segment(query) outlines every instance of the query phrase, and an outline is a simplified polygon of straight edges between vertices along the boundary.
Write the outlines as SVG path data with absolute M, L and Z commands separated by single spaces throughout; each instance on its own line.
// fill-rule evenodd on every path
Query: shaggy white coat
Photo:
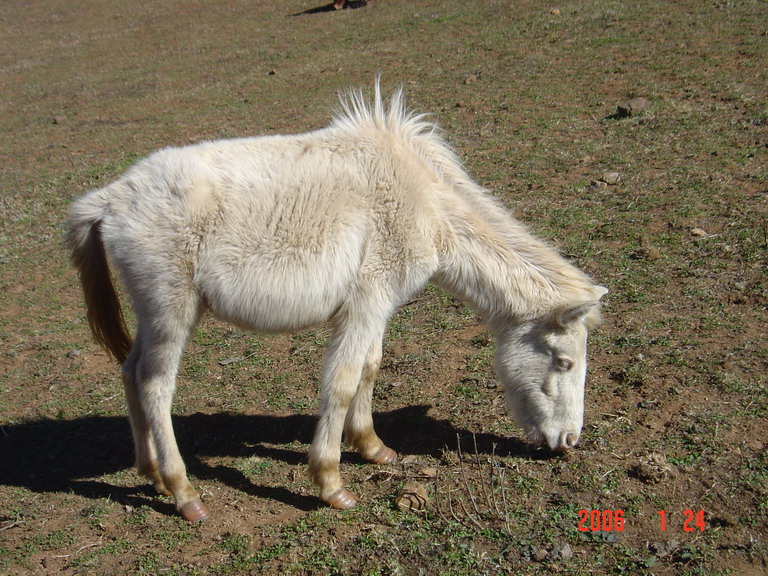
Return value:
M 183 516 L 198 520 L 208 514 L 189 482 L 173 436 L 170 411 L 177 370 L 185 344 L 204 310 L 237 325 L 258 332 L 292 331 L 330 320 L 333 330 L 322 375 L 320 418 L 309 456 L 310 470 L 324 500 L 339 508 L 354 505 L 354 497 L 345 490 L 339 473 L 341 434 L 369 460 L 388 463 L 396 456 L 373 432 L 371 398 L 386 323 L 396 307 L 432 281 L 472 306 L 491 328 L 497 340 L 497 369 L 511 411 L 532 439 L 556 449 L 574 446 L 582 428 L 587 329 L 598 319 L 598 301 L 606 291 L 530 233 L 471 179 L 430 122 L 406 111 L 399 91 L 386 107 L 377 86 L 370 106 L 359 93 L 346 98 L 330 127 L 306 134 L 216 141 L 158 151 L 135 165 L 115 182 L 78 199 L 70 208 L 68 241 L 81 276 L 94 335 L 121 361 L 139 472 L 150 476 L 159 490 L 173 495 Z M 106 252 L 131 299 L 138 322 L 135 343 L 126 333 L 106 267 Z

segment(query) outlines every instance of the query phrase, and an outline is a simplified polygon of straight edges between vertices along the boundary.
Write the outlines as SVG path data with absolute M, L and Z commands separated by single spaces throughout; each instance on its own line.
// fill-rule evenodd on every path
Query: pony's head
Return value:
M 599 299 L 608 291 L 596 285 L 593 299 L 573 303 L 558 309 L 543 319 L 505 327 L 497 332 L 496 372 L 504 388 L 508 408 L 531 440 L 538 445 L 546 444 L 551 450 L 564 450 L 574 447 L 578 442 L 583 424 L 585 379 L 587 366 L 587 336 L 589 329 L 600 321 Z

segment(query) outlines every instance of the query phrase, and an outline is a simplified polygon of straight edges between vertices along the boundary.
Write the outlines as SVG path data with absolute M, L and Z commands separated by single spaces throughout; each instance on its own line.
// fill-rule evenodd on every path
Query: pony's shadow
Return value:
M 330 12 L 335 12 L 336 10 L 332 1 L 331 3 L 313 8 L 311 8 L 292 15 L 297 16 L 307 15 Z M 365 7 L 367 4 L 367 0 L 348 0 L 345 5 L 345 9 L 355 9 Z
M 38 493 L 71 492 L 90 499 L 109 498 L 136 506 L 144 504 L 170 513 L 173 505 L 157 500 L 152 486 L 120 487 L 94 478 L 124 470 L 133 464 L 133 450 L 127 418 L 94 416 L 68 420 L 44 419 L 3 427 L 0 434 L 0 485 L 23 487 Z M 244 458 L 254 456 L 278 460 L 294 465 L 306 461 L 305 448 L 312 438 L 316 417 L 304 415 L 283 416 L 249 415 L 225 412 L 211 415 L 200 413 L 174 417 L 174 426 L 180 449 L 190 472 L 197 477 L 220 482 L 255 497 L 279 501 L 304 510 L 315 509 L 322 504 L 317 498 L 294 493 L 287 489 L 256 485 L 235 467 L 205 462 L 205 458 L 216 457 Z M 413 406 L 374 415 L 378 434 L 401 454 L 440 456 L 445 447 L 454 449 L 460 441 L 464 450 L 476 449 L 481 453 L 507 454 L 527 459 L 549 458 L 546 452 L 536 451 L 529 445 L 515 438 L 504 438 L 491 434 L 476 434 L 456 428 L 448 422 L 427 416 L 429 406 Z M 359 456 L 344 454 L 343 461 L 360 461 Z M 291 446 L 294 442 L 299 444 L 294 451 Z

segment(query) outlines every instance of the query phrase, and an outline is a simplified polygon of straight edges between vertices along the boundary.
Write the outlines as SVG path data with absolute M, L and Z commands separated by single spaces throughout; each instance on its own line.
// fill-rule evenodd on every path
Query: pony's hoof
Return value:
M 345 510 L 353 508 L 357 504 L 357 499 L 349 492 L 346 489 L 342 488 L 337 491 L 327 498 L 326 502 L 332 507 L 336 509 Z
M 209 517 L 209 513 L 207 509 L 199 498 L 196 498 L 179 507 L 179 512 L 185 520 L 192 522 L 201 522 L 205 520 Z
M 372 459 L 371 462 L 378 464 L 390 464 L 396 461 L 398 456 L 396 452 L 387 446 L 383 446 Z

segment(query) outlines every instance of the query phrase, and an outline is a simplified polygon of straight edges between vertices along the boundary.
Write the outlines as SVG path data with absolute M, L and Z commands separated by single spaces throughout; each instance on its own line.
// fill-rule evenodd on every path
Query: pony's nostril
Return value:
M 579 440 L 579 432 L 563 432 L 560 436 L 560 450 L 566 450 L 575 447 Z
M 579 433 L 575 432 L 568 432 L 563 435 L 561 444 L 563 448 L 571 448 L 575 447 L 578 442 L 579 438 Z

